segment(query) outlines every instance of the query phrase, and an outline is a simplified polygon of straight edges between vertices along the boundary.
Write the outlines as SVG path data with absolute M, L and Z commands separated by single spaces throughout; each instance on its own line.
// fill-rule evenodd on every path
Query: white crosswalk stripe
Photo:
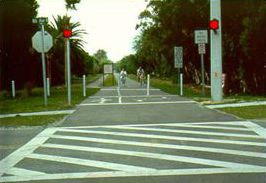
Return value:
M 248 121 L 233 121 L 231 122 L 206 122 L 184 123 L 142 124 L 116 125 L 94 126 L 62 127 L 50 128 L 46 129 L 29 142 L 5 158 L 0 161 L 0 182 L 15 182 L 41 180 L 72 179 L 77 178 L 119 177 L 142 176 L 191 175 L 225 173 L 266 173 L 266 156 L 265 152 L 266 146 L 263 128 Z M 92 168 L 91 171 L 86 172 L 75 169 L 71 172 L 64 172 L 64 168 L 58 173 L 51 173 L 42 170 L 35 166 L 29 166 L 37 162 L 49 164 L 53 163 L 60 164 L 64 166 L 79 166 Z M 149 164 L 137 163 L 130 159 L 137 159 L 143 161 L 151 159 L 155 164 Z M 164 169 L 156 167 L 156 160 L 159 164 L 164 163 Z M 182 163 L 182 168 L 178 167 L 170 167 L 174 164 Z M 186 168 L 186 164 L 193 167 Z M 28 164 L 23 162 L 28 159 Z M 206 153 L 211 156 L 206 157 Z M 125 158 L 117 158 L 122 156 Z

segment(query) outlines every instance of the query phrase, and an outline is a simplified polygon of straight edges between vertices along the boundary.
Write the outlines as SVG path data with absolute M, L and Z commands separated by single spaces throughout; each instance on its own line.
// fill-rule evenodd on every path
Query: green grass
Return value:
M 101 74 L 90 74 L 86 76 L 86 84 L 88 84 L 95 81 L 101 77 L 103 75 Z M 83 80 L 83 79 L 82 77 L 78 78 L 79 77 L 75 77 L 73 78 L 72 79 L 72 84 L 82 84 Z
M 153 87 L 161 89 L 161 90 L 170 94 L 179 95 L 180 93 L 180 88 L 178 84 L 173 84 L 173 82 L 169 79 L 163 79 L 155 78 L 151 78 L 150 82 Z M 205 96 L 202 95 L 200 86 L 193 85 L 189 85 L 185 84 L 183 89 L 183 93 L 185 97 L 192 98 L 195 100 L 199 101 L 208 100 L 210 97 L 210 89 L 206 88 L 205 91 Z M 128 76 L 132 79 L 137 80 L 137 76 L 133 75 Z
M 205 101 L 209 101 L 211 99 L 210 88 L 205 88 L 205 96 L 203 96 L 201 90 L 201 86 L 197 85 L 188 84 L 184 84 L 183 92 L 184 96 L 190 98 L 199 102 Z M 174 94 L 178 95 L 180 94 L 179 87 L 177 84 L 173 84 L 173 83 L 170 79 L 164 78 L 166 79 L 156 78 L 151 78 L 151 86 L 161 89 L 161 90 L 170 94 Z M 258 96 L 235 94 L 237 95 L 233 95 L 225 96 L 224 98 L 224 102 L 221 103 L 233 103 L 247 101 L 264 101 L 266 100 L 266 96 Z M 135 75 L 130 75 L 130 78 L 135 80 L 137 79 Z
M 12 127 L 29 126 L 46 126 L 52 123 L 59 121 L 63 119 L 65 115 L 46 115 L 44 116 L 20 116 L 5 118 L 0 118 L 0 126 L 3 127 Z
M 51 95 L 48 99 L 48 104 L 45 108 L 44 104 L 43 93 L 43 89 L 41 88 L 37 88 L 33 89 L 32 96 L 25 97 L 23 90 L 17 92 L 17 97 L 14 99 L 11 98 L 6 96 L 3 92 L 0 95 L 0 114 L 14 113 L 27 112 L 46 111 L 53 110 L 70 109 L 74 107 L 75 105 L 80 103 L 84 98 L 82 95 L 82 85 L 80 84 L 73 84 L 72 87 L 72 106 L 68 106 L 67 95 L 67 89 L 63 86 L 52 87 L 51 90 Z M 95 93 L 100 89 L 96 88 L 87 88 L 87 96 L 91 95 Z
M 117 84 L 115 77 L 113 74 L 108 74 L 104 81 L 104 86 L 116 86 Z
M 261 106 L 256 106 L 240 107 L 228 108 L 224 108 L 218 109 L 222 111 L 223 111 L 227 113 L 233 114 L 239 117 L 246 119 L 261 119 L 266 118 L 266 105 L 259 105 Z

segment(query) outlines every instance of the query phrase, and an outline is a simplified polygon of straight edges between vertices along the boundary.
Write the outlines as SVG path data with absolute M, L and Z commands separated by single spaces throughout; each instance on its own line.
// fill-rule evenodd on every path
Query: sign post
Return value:
M 104 84 L 104 78 L 105 74 L 113 74 L 113 64 L 104 64 L 103 71 L 103 86 Z M 113 78 L 112 81 L 114 85 L 114 77 L 112 77 Z
M 175 68 L 179 69 L 178 70 L 178 83 L 180 86 L 180 94 L 182 97 L 183 93 L 183 76 L 182 72 L 183 64 L 183 47 L 174 47 L 174 52 Z M 181 69 L 181 73 L 180 71 Z
M 204 54 L 206 54 L 206 49 L 205 44 L 209 43 L 208 42 L 208 31 L 206 30 L 195 30 L 194 32 L 195 44 L 198 44 L 198 51 L 201 57 L 201 77 L 202 91 L 202 95 L 205 96 L 205 76 L 204 59 Z
M 210 26 L 211 32 L 210 30 L 211 42 L 211 50 L 210 56 L 211 60 L 211 96 L 213 101 L 222 101 L 223 99 L 222 84 L 222 41 L 221 20 L 221 0 L 211 0 L 210 3 Z
M 63 31 L 63 35 L 66 39 L 66 53 L 67 69 L 67 82 L 68 96 L 67 94 L 68 98 L 68 105 L 71 105 L 71 70 L 70 53 L 70 38 L 72 35 L 72 30 L 67 29 Z
M 41 18 L 33 19 L 33 23 L 36 23 L 40 25 L 41 27 L 41 31 L 36 32 L 32 38 L 32 44 L 34 49 L 41 53 L 42 67 L 43 80 L 44 94 L 44 104 L 46 107 L 48 102 L 47 95 L 47 90 L 46 75 L 46 71 L 45 56 L 45 52 L 49 51 L 53 44 L 51 35 L 44 30 L 44 25 L 48 22 L 48 18 L 43 17 L 39 17 Z

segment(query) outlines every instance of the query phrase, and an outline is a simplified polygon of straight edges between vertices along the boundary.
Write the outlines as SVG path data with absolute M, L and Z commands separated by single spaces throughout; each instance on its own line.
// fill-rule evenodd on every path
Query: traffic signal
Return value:
M 63 31 L 63 36 L 66 38 L 68 38 L 72 36 L 72 30 L 66 29 L 64 30 Z
M 211 31 L 212 30 L 216 32 L 219 28 L 219 20 L 215 19 L 211 20 L 210 21 L 209 27 Z

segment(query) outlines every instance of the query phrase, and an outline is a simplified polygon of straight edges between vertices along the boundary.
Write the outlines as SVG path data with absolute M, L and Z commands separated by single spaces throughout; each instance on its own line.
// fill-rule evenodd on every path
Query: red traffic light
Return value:
M 66 38 L 68 38 L 72 36 L 72 30 L 66 29 L 67 30 L 63 30 L 63 36 Z
M 212 19 L 214 20 L 211 20 L 209 25 L 211 30 L 214 30 L 215 31 L 219 29 L 219 21 L 216 19 Z

